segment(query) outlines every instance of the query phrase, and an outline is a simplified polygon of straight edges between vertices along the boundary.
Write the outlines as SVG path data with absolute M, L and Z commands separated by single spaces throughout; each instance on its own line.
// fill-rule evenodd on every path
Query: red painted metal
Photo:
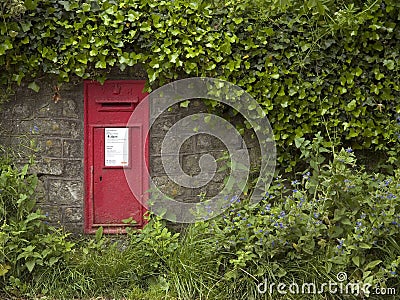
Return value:
M 130 80 L 108 80 L 102 86 L 99 82 L 89 81 L 84 81 L 84 101 L 85 113 L 84 117 L 85 131 L 85 155 L 84 159 L 85 167 L 85 233 L 93 233 L 102 225 L 105 233 L 123 233 L 126 226 L 121 220 L 131 217 L 136 221 L 139 228 L 146 224 L 143 215 L 147 210 L 142 204 L 145 199 L 149 184 L 145 169 L 148 164 L 148 139 L 146 135 L 148 131 L 149 121 L 148 110 L 130 125 L 128 129 L 129 143 L 129 163 L 125 166 L 106 166 L 105 159 L 105 129 L 110 128 L 125 128 L 132 113 L 138 103 L 145 98 L 146 94 L 142 92 L 146 81 Z M 133 182 L 138 185 L 137 189 L 141 191 L 141 199 L 136 199 L 129 187 L 124 174 L 124 168 L 132 168 L 128 176 L 134 176 Z

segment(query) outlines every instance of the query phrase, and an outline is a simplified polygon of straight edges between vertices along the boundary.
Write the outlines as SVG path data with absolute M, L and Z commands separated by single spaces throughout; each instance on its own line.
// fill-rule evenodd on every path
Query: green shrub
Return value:
M 35 194 L 35 190 L 38 180 L 36 176 L 28 174 L 28 165 L 18 168 L 14 166 L 7 160 L 2 157 L 0 159 L 0 283 L 0 292 L 23 294 L 29 291 L 28 286 L 29 282 L 42 272 L 48 268 L 54 268 L 65 263 L 65 258 L 71 250 L 74 244 L 65 240 L 68 235 L 44 223 L 45 216 L 40 210 L 36 209 Z
M 269 282 L 284 282 L 289 285 L 294 279 L 300 284 L 304 282 L 327 282 L 341 272 L 346 272 L 349 281 L 381 286 L 396 287 L 400 284 L 398 278 L 400 254 L 398 241 L 400 237 L 400 170 L 396 171 L 393 177 L 367 173 L 361 168 L 357 167 L 355 155 L 351 149 L 342 150 L 338 153 L 334 153 L 332 162 L 323 165 L 315 162 L 312 169 L 303 173 L 295 180 L 277 178 L 264 198 L 257 206 L 250 206 L 232 198 L 233 207 L 221 217 L 211 222 L 212 231 L 219 246 L 216 251 L 221 254 L 221 264 L 225 267 L 224 275 L 227 282 L 223 287 L 228 292 L 232 285 L 243 282 L 242 289 L 238 293 L 256 295 L 256 284 L 267 278 Z M 317 160 L 322 161 L 321 156 L 313 156 Z

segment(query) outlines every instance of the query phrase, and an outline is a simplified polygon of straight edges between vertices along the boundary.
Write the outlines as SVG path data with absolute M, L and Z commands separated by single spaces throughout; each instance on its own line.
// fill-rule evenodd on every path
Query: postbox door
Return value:
M 99 226 L 103 226 L 105 233 L 120 233 L 127 225 L 121 221 L 132 217 L 138 227 L 142 227 L 145 223 L 143 216 L 146 210 L 144 204 L 146 200 L 149 183 L 146 170 L 148 161 L 148 141 L 147 137 L 149 117 L 147 107 L 142 106 L 146 104 L 141 102 L 147 96 L 142 92 L 146 81 L 130 80 L 110 80 L 102 84 L 91 81 L 85 81 L 85 171 L 85 233 L 94 233 Z M 142 105 L 141 113 L 133 122 L 129 120 L 138 104 Z M 126 170 L 129 177 L 129 185 L 125 176 Z
M 142 185 L 143 180 L 141 171 L 143 167 L 144 159 L 143 147 L 140 142 L 142 133 L 141 126 L 129 127 L 131 128 L 117 127 L 94 128 L 94 134 L 93 138 L 96 149 L 94 153 L 93 186 L 93 226 L 119 226 L 123 225 L 121 221 L 131 217 L 136 221 L 138 226 L 143 226 L 143 207 L 141 203 L 142 199 L 136 199 L 144 193 Z M 133 172 L 129 172 L 129 176 L 133 177 L 131 183 L 137 185 L 133 190 L 140 191 L 140 195 L 133 195 L 125 177 L 124 168 L 134 168 Z M 124 155 L 119 152 L 124 145 L 123 139 L 128 146 Z M 114 137 L 118 132 L 120 136 Z M 112 143 L 113 139 L 118 141 Z

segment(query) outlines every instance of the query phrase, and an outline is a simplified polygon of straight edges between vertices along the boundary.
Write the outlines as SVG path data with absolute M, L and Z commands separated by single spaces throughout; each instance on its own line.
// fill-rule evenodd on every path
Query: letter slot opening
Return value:
M 102 102 L 99 111 L 133 111 L 134 107 L 134 104 L 130 102 Z

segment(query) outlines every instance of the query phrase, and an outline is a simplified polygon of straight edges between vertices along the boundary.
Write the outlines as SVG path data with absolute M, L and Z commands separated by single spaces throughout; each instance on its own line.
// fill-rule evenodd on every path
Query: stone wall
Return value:
M 4 145 L 11 146 L 15 154 L 20 157 L 19 163 L 25 163 L 31 155 L 34 155 L 36 162 L 32 170 L 37 173 L 40 179 L 39 192 L 39 205 L 48 216 L 50 222 L 64 224 L 70 230 L 81 232 L 83 221 L 83 130 L 83 82 L 77 82 L 63 85 L 61 89 L 61 100 L 55 103 L 53 97 L 55 92 L 54 87 L 51 83 L 43 81 L 40 84 L 41 90 L 37 93 L 22 85 L 8 103 L 4 104 L 1 111 L 0 131 Z
M 84 173 L 83 159 L 84 155 L 83 88 L 83 82 L 78 80 L 61 86 L 59 91 L 61 99 L 56 103 L 53 98 L 55 92 L 53 83 L 42 80 L 40 84 L 41 90 L 37 93 L 28 89 L 25 85 L 21 86 L 11 100 L 1 108 L 0 133 L 4 145 L 9 145 L 19 157 L 19 163 L 25 163 L 30 155 L 35 154 L 36 163 L 33 169 L 38 175 L 40 179 L 40 184 L 38 188 L 39 204 L 42 209 L 48 216 L 51 223 L 64 225 L 66 229 L 75 232 L 83 232 L 84 204 Z M 176 106 L 170 111 L 163 113 L 153 126 L 151 130 L 150 149 L 150 161 L 151 173 L 154 181 L 163 192 L 181 201 L 198 201 L 200 197 L 212 197 L 222 189 L 226 172 L 218 172 L 206 187 L 196 189 L 184 188 L 176 184 L 168 178 L 161 163 L 160 149 L 163 137 L 170 127 L 179 119 L 197 112 L 206 112 L 206 106 L 199 100 L 193 100 L 187 108 Z M 219 159 L 224 155 L 226 148 L 219 140 L 212 136 L 197 134 L 185 141 L 180 151 L 180 161 L 183 169 L 187 174 L 194 175 L 200 171 L 198 162 L 201 154 L 208 153 Z M 133 73 L 114 73 L 110 79 L 144 79 L 143 73 L 137 71 Z M 247 145 L 252 148 L 253 157 L 257 145 L 247 136 Z M 239 139 L 234 146 L 240 150 L 243 146 Z M 225 161 L 221 160 L 218 164 L 218 168 L 222 167 Z
M 151 133 L 150 154 L 150 162 L 152 170 L 152 179 L 161 191 L 173 198 L 176 198 L 186 202 L 196 202 L 203 198 L 207 198 L 215 196 L 223 187 L 223 183 L 226 172 L 217 172 L 210 182 L 205 186 L 201 188 L 188 188 L 178 185 L 169 178 L 162 165 L 161 156 L 161 145 L 165 135 L 171 126 L 181 119 L 189 115 L 197 113 L 207 112 L 206 106 L 199 100 L 193 100 L 187 108 L 182 108 L 176 105 L 168 112 L 164 112 L 156 121 L 152 127 Z M 225 162 L 222 158 L 227 150 L 223 143 L 213 136 L 202 134 L 195 134 L 192 127 L 185 130 L 192 136 L 184 142 L 179 152 L 179 159 L 182 170 L 187 174 L 192 176 L 200 173 L 199 158 L 206 153 L 212 155 L 217 161 L 217 170 L 220 169 Z M 241 147 L 241 143 L 238 139 L 236 145 L 237 149 Z M 173 153 L 162 153 L 167 157 Z

